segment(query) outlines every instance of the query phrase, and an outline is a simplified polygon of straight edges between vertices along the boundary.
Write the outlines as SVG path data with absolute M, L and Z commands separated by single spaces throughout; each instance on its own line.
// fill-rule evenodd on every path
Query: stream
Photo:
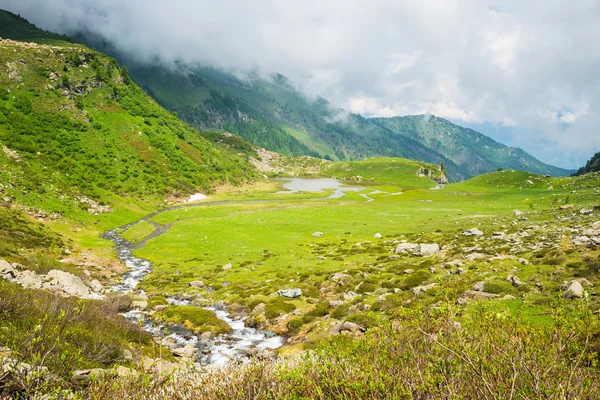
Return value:
M 172 349 L 194 346 L 197 360 L 201 365 L 224 365 L 233 360 L 242 361 L 258 351 L 273 350 L 282 346 L 286 339 L 269 331 L 263 331 L 245 326 L 245 317 L 234 317 L 220 304 L 211 307 L 203 307 L 214 312 L 218 318 L 226 322 L 233 330 L 228 334 L 215 336 L 197 335 L 182 326 L 170 324 L 166 326 L 152 319 L 148 312 L 135 310 L 124 313 L 124 317 L 136 324 L 140 323 L 143 329 L 156 338 L 168 343 Z M 161 225 L 151 220 L 155 216 L 164 212 L 190 207 L 246 203 L 262 203 L 279 201 L 275 199 L 271 200 L 223 201 L 203 202 L 169 207 L 155 212 L 124 226 L 103 233 L 101 237 L 114 242 L 116 254 L 129 270 L 124 274 L 122 283 L 112 286 L 113 292 L 128 293 L 136 290 L 137 286 L 152 269 L 152 265 L 149 261 L 133 256 L 133 251 L 144 246 L 148 241 L 168 231 L 171 225 Z M 277 193 L 296 193 L 300 191 L 317 192 L 327 189 L 336 190 L 330 196 L 313 200 L 343 197 L 345 191 L 358 191 L 365 188 L 351 187 L 343 187 L 336 179 L 307 179 L 293 178 L 283 185 L 286 190 Z M 150 223 L 156 227 L 154 231 L 141 242 L 133 244 L 120 236 L 122 232 L 142 221 Z M 170 296 L 167 300 L 172 305 L 191 305 L 190 301 Z M 374 200 L 365 195 L 361 195 L 369 201 Z M 138 291 L 143 294 L 143 290 Z

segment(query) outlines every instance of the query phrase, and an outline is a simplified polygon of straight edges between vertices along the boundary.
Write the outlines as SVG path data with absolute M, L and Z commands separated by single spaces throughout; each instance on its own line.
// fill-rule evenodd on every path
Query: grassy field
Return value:
M 312 194 L 276 195 L 277 185 L 265 185 L 260 190 L 218 195 L 216 200 L 231 200 L 225 204 L 209 204 L 183 208 L 158 214 L 152 221 L 171 227 L 166 233 L 150 241 L 135 254 L 153 262 L 154 269 L 140 286 L 150 294 L 173 294 L 189 296 L 207 304 L 221 299 L 236 307 L 245 307 L 263 327 L 293 336 L 300 342 L 317 340 L 338 321 L 348 320 L 369 328 L 396 317 L 403 309 L 463 298 L 475 282 L 485 282 L 485 291 L 497 298 L 486 301 L 493 310 L 506 311 L 535 326 L 547 326 L 553 320 L 549 311 L 564 281 L 584 277 L 595 286 L 598 250 L 574 246 L 570 240 L 596 219 L 592 216 L 580 214 L 578 209 L 598 206 L 598 177 L 594 175 L 583 178 L 547 178 L 524 172 L 507 171 L 489 174 L 440 189 L 429 189 L 436 183 L 415 181 L 416 163 L 410 171 L 403 166 L 398 174 L 394 169 L 398 160 L 376 161 L 352 166 L 352 170 L 337 168 L 351 176 L 361 174 L 375 177 L 364 190 L 335 199 L 307 200 Z M 429 258 L 394 253 L 394 248 L 402 241 L 439 244 L 443 251 Z M 283 307 L 276 290 L 300 287 L 304 293 L 299 299 L 286 299 Z M 432 283 L 438 284 L 422 296 L 415 296 L 410 289 Z M 348 275 L 348 282 L 337 286 L 330 277 L 338 271 Z M 485 233 L 481 238 L 464 236 L 463 231 L 476 227 Z M 200 279 L 211 289 L 192 289 L 187 284 Z M 266 303 L 266 315 L 255 315 L 251 312 L 260 303 Z M 506 280 L 514 273 L 524 284 L 517 286 Z M 466 301 L 460 304 L 467 314 L 473 305 L 481 302 Z M 334 309 L 322 304 L 342 299 L 343 304 Z M 502 232 L 508 239 L 492 239 L 492 232 Z M 323 237 L 312 237 L 314 232 L 323 232 Z

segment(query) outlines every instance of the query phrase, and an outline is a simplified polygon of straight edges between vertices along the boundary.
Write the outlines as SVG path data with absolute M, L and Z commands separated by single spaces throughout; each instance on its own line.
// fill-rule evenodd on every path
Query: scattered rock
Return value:
M 481 281 L 477 282 L 471 287 L 472 291 L 480 292 L 484 292 L 484 290 L 485 282 Z
M 331 335 L 335 335 L 340 334 L 345 331 L 353 333 L 361 333 L 366 331 L 366 329 L 353 322 L 345 321 L 346 322 L 341 322 L 332 328 L 330 332 Z
M 403 253 L 401 254 L 410 253 L 408 252 L 413 253 L 419 250 L 419 246 L 418 244 L 408 243 L 401 243 L 395 248 L 395 253 L 398 254 Z
M 224 270 L 230 270 L 232 269 L 232 265 L 233 264 L 229 263 L 225 265 L 221 268 Z
M 419 247 L 418 251 L 415 252 L 414 255 L 419 256 L 428 256 L 436 254 L 440 252 L 440 248 L 438 244 L 420 244 Z
M 335 273 L 330 279 L 334 282 L 340 285 L 340 286 L 345 285 L 351 282 L 352 278 L 350 275 L 340 272 L 339 273 Z
M 301 296 L 302 294 L 302 290 L 297 288 L 293 289 L 288 289 L 278 290 L 277 292 L 280 296 L 290 298 L 297 298 Z
M 474 228 L 467 230 L 462 233 L 463 236 L 471 236 L 480 237 L 484 235 L 484 233 L 480 230 L 477 228 Z
M 584 294 L 584 289 L 581 283 L 577 279 L 569 282 L 565 282 L 561 288 L 563 291 L 563 297 L 566 298 L 573 299 L 578 298 L 582 298 Z
M 412 293 L 416 296 L 418 296 L 424 293 L 434 287 L 437 286 L 437 283 L 430 283 L 432 284 L 422 286 L 418 286 L 412 289 Z
M 312 234 L 312 237 L 322 237 L 325 235 L 321 232 L 316 232 Z
M 404 274 L 411 274 L 415 271 L 412 269 L 406 269 L 402 272 L 404 272 Z
M 524 285 L 524 284 L 518 277 L 513 275 L 509 275 L 506 280 L 510 282 L 513 286 L 518 287 Z
M 190 287 L 195 288 L 204 288 L 206 286 L 204 282 L 199 280 L 195 281 L 191 281 L 189 284 Z
M 381 239 L 383 237 L 380 233 L 376 233 L 373 237 L 376 239 Z

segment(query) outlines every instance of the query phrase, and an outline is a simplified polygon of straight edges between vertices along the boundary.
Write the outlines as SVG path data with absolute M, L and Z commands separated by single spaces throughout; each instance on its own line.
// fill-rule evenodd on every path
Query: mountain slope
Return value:
M 220 141 L 207 138 L 162 108 L 132 82 L 126 69 L 119 66 L 113 59 L 79 45 L 52 46 L 2 40 L 0 47 L 0 119 L 0 170 L 0 181 L 3 197 L 36 207 L 43 203 L 53 212 L 61 212 L 65 203 L 82 195 L 99 200 L 107 193 L 140 198 L 162 198 L 167 195 L 180 195 L 210 188 L 223 182 L 238 183 L 252 178 L 256 172 L 247 159 L 254 151 L 248 146 L 234 147 L 212 143 Z
M 507 147 L 476 131 L 456 125 L 442 118 L 428 115 L 385 118 L 373 118 L 373 122 L 399 135 L 413 139 L 442 154 L 448 159 L 461 166 L 470 177 L 486 172 L 494 171 L 498 168 L 524 170 L 540 174 L 566 175 L 566 170 L 543 163 L 521 149 Z
M 585 175 L 585 174 L 593 172 L 600 172 L 600 152 L 598 152 L 587 162 L 585 166 L 579 169 L 575 174 L 577 176 Z
M 42 30 L 31 24 L 27 20 L 20 16 L 4 10 L 0 10 L 0 38 L 9 38 L 15 40 L 19 40 L 46 44 L 64 42 L 69 42 L 72 40 L 65 36 Z
M 440 118 L 435 118 L 436 123 L 426 124 L 419 122 L 423 117 L 415 116 L 405 120 L 368 119 L 333 107 L 323 98 L 310 100 L 285 77 L 279 74 L 268 76 L 255 72 L 250 72 L 241 77 L 209 67 L 177 63 L 166 68 L 157 63 L 153 65 L 139 64 L 132 58 L 119 53 L 112 44 L 88 34 L 81 34 L 76 37 L 91 46 L 101 49 L 129 66 L 132 78 L 163 106 L 199 129 L 220 129 L 234 133 L 251 142 L 267 149 L 287 154 L 306 154 L 334 160 L 355 160 L 376 156 L 401 157 L 431 163 L 444 163 L 450 180 L 455 181 L 499 169 L 520 169 L 543 174 L 568 175 L 570 171 L 546 165 L 520 149 L 508 148 L 479 133 L 455 125 Z M 452 140 L 438 140 L 448 131 L 453 131 Z

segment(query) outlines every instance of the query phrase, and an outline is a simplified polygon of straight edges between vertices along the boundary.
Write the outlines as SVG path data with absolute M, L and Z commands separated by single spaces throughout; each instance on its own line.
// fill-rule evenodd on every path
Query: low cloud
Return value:
M 85 29 L 102 36 L 141 61 L 158 59 L 164 62 L 205 63 L 225 69 L 273 71 L 286 75 L 310 96 L 322 95 L 336 106 L 366 115 L 383 116 L 429 113 L 471 124 L 491 124 L 506 128 L 506 141 L 562 166 L 574 167 L 600 148 L 600 116 L 596 110 L 600 110 L 600 47 L 596 46 L 600 33 L 600 3 L 591 1 L 569 2 L 564 0 L 498 1 L 474 0 L 417 0 L 395 1 L 384 0 L 278 1 L 270 0 L 213 2 L 206 0 L 147 1 L 137 0 L 2 0 L 0 6 L 24 16 L 43 28 L 69 34 Z

